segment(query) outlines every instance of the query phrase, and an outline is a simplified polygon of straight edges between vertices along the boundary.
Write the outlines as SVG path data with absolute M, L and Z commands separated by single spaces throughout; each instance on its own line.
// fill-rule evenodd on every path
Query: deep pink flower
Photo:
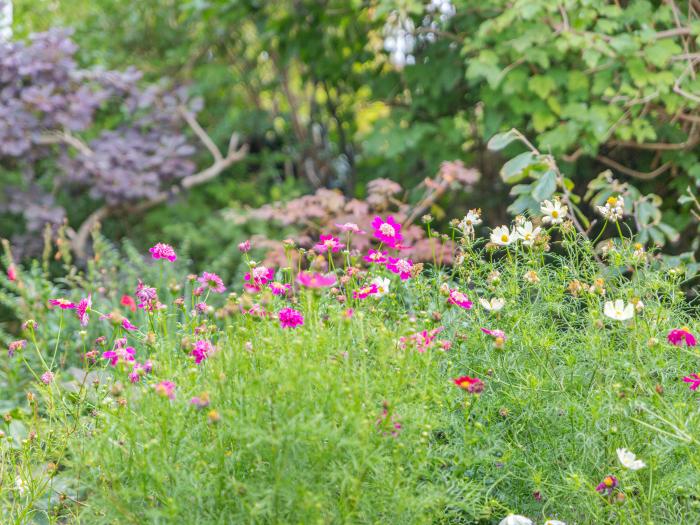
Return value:
M 76 305 L 72 302 L 64 298 L 60 298 L 58 299 L 51 299 L 50 298 L 49 303 L 54 306 L 58 306 L 61 309 L 75 309 Z
M 171 400 L 175 398 L 175 391 L 176 385 L 171 381 L 162 381 L 154 386 L 155 391 L 158 395 L 163 397 L 167 397 Z
M 448 303 L 456 305 L 464 309 L 468 310 L 472 308 L 473 304 L 468 298 L 465 294 L 455 289 L 450 289 L 449 294 Z
M 394 247 L 401 242 L 403 238 L 400 232 L 401 230 L 401 225 L 396 222 L 392 216 L 390 216 L 385 220 L 378 216 L 376 216 L 373 220 L 371 224 L 374 229 L 374 236 L 383 243 L 390 247 Z
M 696 346 L 697 342 L 695 336 L 691 333 L 685 328 L 671 330 L 668 335 L 667 338 L 670 343 L 674 345 L 679 346 L 684 342 L 686 346 L 691 347 Z
M 173 263 L 177 258 L 177 256 L 174 250 L 170 245 L 162 243 L 158 243 L 148 250 L 151 254 L 153 259 L 166 259 Z
M 453 379 L 454 384 L 458 387 L 470 393 L 481 393 L 484 389 L 484 384 L 482 380 L 478 378 L 474 377 L 466 376 L 463 376 Z
M 399 347 L 404 350 L 410 346 L 415 348 L 419 353 L 423 353 L 437 345 L 440 350 L 448 350 L 451 345 L 447 340 L 437 340 L 437 335 L 441 333 L 444 329 L 444 327 L 439 327 L 429 331 L 425 330 L 412 334 L 406 338 L 402 336 L 399 340 Z
M 291 288 L 291 284 L 285 284 L 275 281 L 274 281 L 269 284 L 269 287 L 273 295 L 285 295 Z
M 210 291 L 217 293 L 223 293 L 226 289 L 221 278 L 217 274 L 208 272 L 203 272 L 201 276 L 197 279 L 200 283 L 209 288 Z
M 370 284 L 370 285 L 357 289 L 353 291 L 353 299 L 364 299 L 378 292 L 378 288 L 376 284 Z
M 150 372 L 152 368 L 152 365 L 150 361 L 147 361 L 143 364 L 136 362 L 133 365 L 132 372 L 129 373 L 128 376 L 131 383 L 135 383 L 139 382 L 142 376 Z
M 344 244 L 340 243 L 339 239 L 338 239 L 332 235 L 321 235 L 319 242 L 314 246 L 315 250 L 320 253 L 324 253 L 328 251 L 335 253 L 344 247 Z
M 612 493 L 615 488 L 619 485 L 619 483 L 616 477 L 611 475 L 607 475 L 603 480 L 596 488 L 597 492 L 608 495 Z
M 411 259 L 405 259 L 389 257 L 386 266 L 387 269 L 393 273 L 400 275 L 401 280 L 405 280 L 411 278 L 411 272 L 413 268 L 413 264 Z
M 205 360 L 214 349 L 213 345 L 207 340 L 197 340 L 194 347 L 190 355 L 195 358 L 195 363 L 198 364 Z
M 367 255 L 363 257 L 366 262 L 376 264 L 385 264 L 388 260 L 387 256 L 389 252 L 385 251 L 381 251 L 370 249 Z
M 128 347 L 122 348 L 121 347 L 110 351 L 103 352 L 102 356 L 104 359 L 108 359 L 111 366 L 116 366 L 120 362 L 131 362 L 135 360 L 134 355 L 136 350 L 132 347 Z
M 253 288 L 257 291 L 263 286 L 274 279 L 274 270 L 270 268 L 266 268 L 265 266 L 257 266 L 253 268 L 252 267 L 251 271 L 245 274 L 244 279 L 245 281 L 249 281 Z
M 120 302 L 121 305 L 126 307 L 133 312 L 135 312 L 137 308 L 135 300 L 129 295 L 126 295 L 126 294 L 121 297 Z
M 47 371 L 43 374 L 42 374 L 40 378 L 42 382 L 46 385 L 48 385 L 52 383 L 54 378 L 54 376 L 52 372 L 51 371 Z
M 245 253 L 249 252 L 251 248 L 251 243 L 249 239 L 245 241 L 238 244 L 238 248 L 241 253 Z
M 333 286 L 337 281 L 337 277 L 333 274 L 323 275 L 319 273 L 314 273 L 302 271 L 298 275 L 296 281 L 301 285 L 308 288 L 320 288 Z
M 352 233 L 362 235 L 366 233 L 366 232 L 360 229 L 356 223 L 349 222 L 342 224 L 335 224 L 335 226 L 339 228 L 341 232 L 348 233 Z
M 9 357 L 13 357 L 14 353 L 19 350 L 23 349 L 26 347 L 27 341 L 25 340 L 17 340 L 9 343 L 8 348 L 8 353 Z
M 700 374 L 696 373 L 690 375 L 683 378 L 683 382 L 689 383 L 689 389 L 694 391 L 698 389 L 700 386 Z
M 139 329 L 129 321 L 128 319 L 124 318 L 123 318 L 121 323 L 123 328 L 128 331 L 134 331 Z
M 497 330 L 492 330 L 485 328 L 481 328 L 482 332 L 495 338 L 500 338 L 504 340 L 506 339 L 506 335 L 505 334 L 502 330 L 496 329 Z
M 291 308 L 283 308 L 278 314 L 279 321 L 282 328 L 294 328 L 300 326 L 304 324 L 304 319 L 302 313 L 298 311 Z
M 88 311 L 91 306 L 91 294 L 89 294 L 87 298 L 83 298 L 76 307 L 76 313 L 82 327 L 88 326 L 89 320 L 89 316 Z
M 7 268 L 6 274 L 9 281 L 14 281 L 17 279 L 17 275 L 15 267 L 11 263 Z

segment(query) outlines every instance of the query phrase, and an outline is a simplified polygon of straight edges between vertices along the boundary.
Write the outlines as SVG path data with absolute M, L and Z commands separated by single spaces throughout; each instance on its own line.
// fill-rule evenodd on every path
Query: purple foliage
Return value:
M 66 30 L 52 30 L 30 36 L 29 42 L 0 42 L 0 178 L 4 168 L 21 175 L 22 184 L 18 187 L 3 184 L 8 199 L 0 199 L 0 212 L 21 215 L 25 221 L 25 230 L 29 233 L 39 231 L 46 222 L 56 224 L 64 220 L 65 212 L 54 200 L 55 195 L 87 189 L 91 199 L 113 205 L 120 205 L 151 198 L 167 187 L 195 171 L 195 165 L 191 158 L 195 150 L 187 141 L 178 109 L 179 105 L 188 106 L 185 90 L 170 91 L 163 85 L 140 87 L 141 74 L 133 68 L 120 72 L 79 68 L 74 57 L 78 49 Z M 108 129 L 94 129 L 104 121 L 103 116 L 109 116 L 109 122 L 119 122 Z M 81 146 L 77 135 L 81 133 L 93 137 Z M 46 168 L 45 160 L 52 160 L 58 168 Z M 69 146 L 66 133 L 76 142 Z M 50 194 L 41 188 L 53 186 Z

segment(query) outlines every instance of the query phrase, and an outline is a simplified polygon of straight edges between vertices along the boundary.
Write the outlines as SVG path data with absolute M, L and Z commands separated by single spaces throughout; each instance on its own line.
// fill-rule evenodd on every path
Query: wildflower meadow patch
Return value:
M 482 212 L 474 208 L 445 235 L 427 229 L 429 241 L 447 235 L 454 246 L 451 265 L 417 263 L 404 256 L 402 225 L 391 216 L 376 216 L 368 233 L 351 223 L 337 224 L 305 251 L 286 241 L 287 264 L 273 268 L 254 261 L 255 242 L 240 240 L 247 271 L 229 283 L 213 272 L 188 274 L 187 256 L 160 242 L 143 255 L 126 246 L 123 255 L 96 237 L 96 255 L 83 273 L 69 266 L 64 280 L 50 282 L 38 264 L 21 267 L 6 247 L 2 297 L 24 320 L 2 356 L 1 509 L 4 523 L 499 523 L 503 525 L 622 523 L 694 523 L 700 521 L 699 317 L 680 289 L 684 276 L 623 235 L 610 241 L 601 255 L 572 224 L 567 206 L 556 200 L 543 202 L 540 215 L 517 217 L 512 225 L 495 226 L 481 238 Z M 610 199 L 599 213 L 614 223 L 625 215 L 623 199 Z

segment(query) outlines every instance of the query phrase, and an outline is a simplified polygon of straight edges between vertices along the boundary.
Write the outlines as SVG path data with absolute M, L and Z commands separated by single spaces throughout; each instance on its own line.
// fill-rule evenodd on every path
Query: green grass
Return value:
M 149 357 L 155 364 L 153 372 L 132 386 L 123 369 L 109 367 L 99 358 L 81 387 L 68 368 L 84 366 L 76 356 L 100 334 L 108 335 L 107 348 L 116 334 L 95 312 L 84 336 L 68 313 L 59 350 L 65 362 L 49 388 L 23 375 L 18 356 L 3 364 L 3 389 L 36 394 L 36 410 L 26 401 L 7 410 L 15 423 L 7 423 L 2 444 L 2 523 L 278 523 L 282 524 L 345 523 L 442 524 L 497 523 L 509 513 L 522 514 L 541 524 L 549 517 L 572 523 L 694 523 L 700 521 L 700 419 L 697 396 L 681 378 L 699 369 L 697 349 L 669 345 L 667 331 L 684 326 L 698 334 L 697 312 L 686 303 L 675 272 L 634 258 L 632 245 L 622 242 L 603 267 L 594 262 L 589 243 L 569 233 L 555 246 L 560 255 L 522 248 L 493 252 L 466 241 L 461 247 L 466 257 L 453 268 L 429 268 L 406 282 L 376 266 L 369 272 L 393 277 L 390 295 L 342 304 L 327 291 L 301 290 L 294 306 L 305 314 L 304 326 L 282 330 L 276 320 L 255 318 L 237 311 L 249 298 L 243 296 L 209 297 L 208 302 L 225 307 L 205 319 L 172 305 L 173 297 L 164 285 L 158 288 L 168 309 L 152 316 L 153 336 L 147 337 L 149 322 L 142 311 L 128 316 L 144 333 L 129 336 L 140 362 Z M 133 290 L 135 272 L 151 284 L 179 282 L 189 304 L 191 285 L 184 277 L 184 264 L 157 261 L 145 268 L 102 273 L 93 267 L 82 284 L 92 291 L 95 310 L 111 312 L 122 292 Z M 400 349 L 399 337 L 442 326 L 439 337 L 453 343 L 449 351 Z M 602 315 L 605 300 L 641 298 L 646 307 L 630 321 L 614 321 Z M 56 313 L 43 311 L 37 333 L 39 350 L 50 355 L 57 333 Z M 190 359 L 189 346 L 198 338 L 210 338 L 218 350 L 199 366 Z M 466 292 L 476 305 L 469 311 L 449 305 L 441 284 Z M 648 465 L 637 472 L 623 469 L 615 453 L 620 446 L 631 450 Z M 458 390 L 451 380 L 462 375 L 479 376 L 486 385 L 481 395 Z M 505 297 L 506 305 L 500 313 L 489 313 L 476 303 L 478 297 Z M 571 281 L 590 284 L 603 278 L 606 294 L 569 291 Z M 152 386 L 163 379 L 177 383 L 175 400 L 156 395 Z M 619 479 L 620 485 L 609 498 L 594 489 L 609 473 Z M 402 430 L 394 438 L 389 425 L 378 425 L 385 401 Z M 480 327 L 503 329 L 507 337 L 502 349 Z M 15 292 L 26 302 L 29 293 L 56 294 L 60 291 L 33 286 Z M 207 392 L 211 405 L 198 411 L 188 400 Z M 268 296 L 266 308 L 275 313 L 288 301 Z M 29 365 L 41 371 L 30 344 L 23 352 Z M 533 269 L 540 281 L 532 284 L 522 277 Z M 18 474 L 28 486 L 22 493 L 15 488 Z M 194 335 L 194 327 L 207 324 L 206 335 Z M 23 278 L 38 280 L 37 274 L 26 271 Z M 343 314 L 350 305 L 355 311 L 350 319 Z

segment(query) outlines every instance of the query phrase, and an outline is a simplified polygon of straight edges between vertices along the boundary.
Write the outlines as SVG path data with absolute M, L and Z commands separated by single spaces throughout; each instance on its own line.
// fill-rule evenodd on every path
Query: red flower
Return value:
M 121 297 L 120 304 L 126 307 L 133 312 L 135 312 L 137 308 L 137 306 L 135 300 L 130 296 L 125 294 Z
M 454 384 L 460 388 L 470 393 L 481 393 L 484 388 L 484 384 L 482 380 L 475 377 L 473 378 L 469 376 L 463 376 L 453 379 Z

